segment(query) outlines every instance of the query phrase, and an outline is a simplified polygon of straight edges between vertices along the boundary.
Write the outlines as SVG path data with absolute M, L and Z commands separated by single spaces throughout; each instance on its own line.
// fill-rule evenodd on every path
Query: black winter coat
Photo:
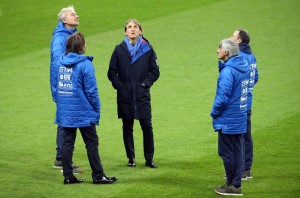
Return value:
M 124 41 L 115 47 L 114 51 L 111 57 L 108 73 L 108 77 L 112 84 L 112 85 L 117 91 L 118 118 L 136 119 L 140 119 L 151 118 L 151 103 L 150 88 L 153 84 L 159 77 L 160 74 L 156 54 L 151 45 L 150 50 L 141 56 L 138 60 L 131 64 L 131 58 L 129 53 L 125 42 Z

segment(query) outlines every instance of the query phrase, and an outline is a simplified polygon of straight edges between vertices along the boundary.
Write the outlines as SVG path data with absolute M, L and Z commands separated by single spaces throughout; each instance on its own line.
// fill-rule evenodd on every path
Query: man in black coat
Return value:
M 111 57 L 108 73 L 108 77 L 112 84 L 112 85 L 117 91 L 118 118 L 122 119 L 123 125 L 123 137 L 127 158 L 129 159 L 128 166 L 131 167 L 135 167 L 135 154 L 133 132 L 134 119 L 139 120 L 143 133 L 144 156 L 146 161 L 145 165 L 151 168 L 155 168 L 158 166 L 153 162 L 154 150 L 154 142 L 152 124 L 151 104 L 150 89 L 154 82 L 158 79 L 160 74 L 156 54 L 149 42 L 142 36 L 142 28 L 140 23 L 135 19 L 129 19 L 124 26 L 126 36 L 120 44 L 116 46 Z

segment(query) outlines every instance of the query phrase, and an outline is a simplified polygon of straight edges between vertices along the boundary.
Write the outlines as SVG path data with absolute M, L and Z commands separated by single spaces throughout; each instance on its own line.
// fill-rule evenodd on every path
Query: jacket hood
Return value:
M 227 66 L 231 67 L 241 72 L 242 73 L 246 73 L 248 70 L 248 64 L 244 58 L 238 55 L 236 56 L 231 57 L 226 61 L 224 63 L 225 68 Z
M 252 52 L 250 45 L 246 43 L 241 43 L 239 46 L 239 50 L 246 53 L 251 54 Z
M 92 62 L 93 58 L 92 56 L 85 56 L 81 54 L 76 54 L 71 52 L 66 55 L 65 54 L 58 59 L 59 63 L 67 67 L 72 67 L 78 63 L 83 61 L 88 60 Z
M 59 32 L 64 32 L 70 34 L 70 35 L 76 32 L 78 30 L 75 28 L 70 30 L 68 29 L 64 26 L 62 21 L 60 19 L 57 26 L 54 30 L 53 32 L 53 36 L 54 35 Z

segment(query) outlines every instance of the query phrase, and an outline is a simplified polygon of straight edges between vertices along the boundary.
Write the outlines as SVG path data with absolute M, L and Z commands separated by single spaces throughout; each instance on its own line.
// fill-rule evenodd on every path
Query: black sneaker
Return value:
M 247 174 L 245 170 L 242 175 L 242 180 L 245 180 L 243 181 L 247 180 Z
M 247 171 L 244 171 L 242 175 L 242 180 L 244 180 L 244 181 L 248 179 L 249 178 L 251 177 L 248 177 L 247 176 Z M 223 179 L 227 179 L 227 177 L 225 173 L 223 177 L 225 178 Z M 252 174 L 251 176 L 252 179 Z M 251 173 L 250 172 L 250 174 L 251 174 Z
M 229 185 L 229 186 L 226 184 L 220 187 L 216 187 L 214 190 L 217 194 L 224 195 L 240 196 L 244 195 L 242 193 L 242 189 L 241 187 L 237 188 L 232 185 Z
M 157 165 L 152 161 L 147 162 L 146 160 L 145 165 L 146 166 L 152 168 L 157 168 Z
M 129 162 L 128 162 L 127 166 L 132 167 L 136 167 L 135 159 L 133 158 L 129 158 Z
M 73 172 L 73 174 L 82 174 L 85 172 L 79 168 L 80 167 L 75 164 L 72 164 Z
M 81 183 L 84 181 L 82 179 L 78 179 L 75 177 L 71 178 L 73 179 L 64 179 L 64 184 L 74 184 Z
M 111 184 L 117 181 L 117 178 L 115 177 L 110 177 L 104 176 L 100 179 L 93 180 L 93 184 Z
M 55 160 L 54 163 L 53 168 L 58 168 L 62 169 L 63 165 L 62 166 L 62 161 L 60 160 Z
M 246 175 L 247 179 L 252 179 L 253 178 L 252 175 L 252 171 L 250 170 L 248 170 L 244 172 Z

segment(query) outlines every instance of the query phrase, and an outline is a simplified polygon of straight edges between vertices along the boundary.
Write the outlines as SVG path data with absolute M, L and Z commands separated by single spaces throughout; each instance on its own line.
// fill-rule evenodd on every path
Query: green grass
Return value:
M 231 35 L 236 28 L 244 28 L 249 30 L 251 35 L 251 45 L 258 60 L 260 79 L 254 91 L 253 118 L 254 156 L 253 173 L 254 179 L 243 183 L 244 197 L 298 197 L 300 177 L 300 123 L 300 92 L 298 64 L 298 54 L 300 43 L 299 9 L 300 5 L 296 0 L 261 1 L 231 0 L 189 0 L 185 1 L 175 0 L 123 1 L 119 0 L 87 1 L 16 1 L 1 0 L 0 7 L 1 35 L 0 56 L 0 126 L 1 144 L 0 157 L 0 197 L 165 197 L 216 197 L 213 188 L 224 183 L 223 175 L 224 171 L 223 164 L 217 153 L 217 136 L 213 131 L 209 114 L 215 93 L 216 81 L 218 75 L 216 50 L 220 40 Z M 66 186 L 62 184 L 63 178 L 59 171 L 52 168 L 55 152 L 56 127 L 53 123 L 55 115 L 55 106 L 51 99 L 49 85 L 49 45 L 52 31 L 56 24 L 56 15 L 61 8 L 74 3 L 81 25 L 77 28 L 87 36 L 87 55 L 95 56 L 94 62 L 102 104 L 100 125 L 97 129 L 100 139 L 99 151 L 106 174 L 119 177 L 119 181 L 115 185 L 99 186 L 91 185 L 91 174 L 83 142 L 79 132 L 75 146 L 74 160 L 85 170 L 85 174 L 78 176 L 86 181 L 80 185 Z M 129 18 L 137 18 L 143 25 L 145 37 L 150 40 L 158 55 L 161 72 L 160 78 L 151 90 L 153 110 L 153 123 L 155 139 L 155 161 L 160 167 L 155 170 L 144 167 L 141 130 L 137 121 L 135 125 L 135 135 L 137 167 L 132 169 L 126 167 L 126 158 L 122 140 L 121 123 L 116 114 L 115 93 L 106 76 L 110 56 L 114 48 L 123 38 L 123 23 Z

